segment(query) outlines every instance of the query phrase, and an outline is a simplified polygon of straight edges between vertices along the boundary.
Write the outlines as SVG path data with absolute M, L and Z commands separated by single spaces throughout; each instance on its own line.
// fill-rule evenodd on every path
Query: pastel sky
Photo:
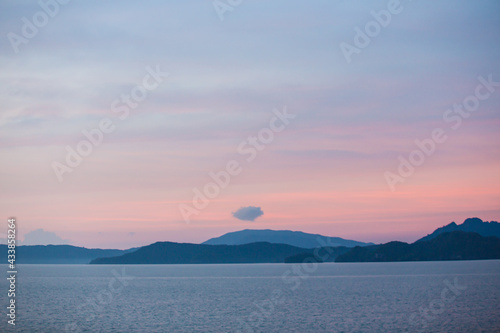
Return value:
M 200 242 L 227 232 L 245 229 L 289 229 L 372 242 L 414 241 L 442 225 L 476 216 L 486 220 L 500 220 L 500 85 L 481 86 L 478 77 L 500 83 L 500 1 L 402 1 L 384 28 L 370 32 L 369 43 L 351 55 L 349 64 L 340 46 L 344 42 L 355 47 L 356 26 L 363 30 L 374 18 L 371 12 L 385 10 L 392 1 L 292 0 L 245 0 L 220 16 L 211 1 L 72 1 L 51 8 L 53 17 L 39 13 L 42 9 L 36 1 L 3 1 L 0 5 L 0 189 L 0 210 L 4 219 L 14 215 L 18 220 L 19 239 L 40 228 L 78 246 L 120 248 L 144 245 L 159 241 Z M 193 191 L 212 181 L 209 173 L 224 170 L 229 161 L 236 161 L 242 170 L 187 224 L 179 208 L 183 204 L 192 207 Z M 52 165 L 65 162 L 67 145 L 75 149 L 85 137 L 82 131 L 95 129 L 107 117 L 114 126 L 71 173 L 64 173 L 60 182 Z M 397 183 L 392 191 L 385 178 L 386 171 L 398 175 L 399 157 L 408 158 L 418 147 L 414 140 L 428 140 L 439 127 L 446 136 L 403 183 Z M 112 104 L 141 86 L 150 69 L 169 73 L 123 120 Z M 276 111 L 296 115 L 259 150 L 252 162 L 237 147 L 259 133 L 265 136 Z M 249 206 L 261 208 L 263 215 L 252 220 L 237 219 L 232 213 Z M 480 103 L 464 117 L 446 112 L 464 101 Z M 22 27 L 35 19 L 37 32 Z M 484 99 L 474 97 L 478 88 Z

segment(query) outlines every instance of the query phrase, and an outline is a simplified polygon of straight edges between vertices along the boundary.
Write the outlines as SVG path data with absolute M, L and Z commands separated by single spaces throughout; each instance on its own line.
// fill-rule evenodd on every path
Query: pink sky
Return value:
M 162 10 L 128 2 L 120 13 L 103 6 L 98 17 L 80 15 L 95 10 L 95 3 L 72 4 L 17 53 L 6 43 L 0 54 L 0 82 L 5 88 L 0 94 L 0 200 L 0 207 L 5 219 L 14 215 L 18 220 L 19 238 L 39 228 L 52 232 L 78 246 L 109 248 L 126 248 L 160 241 L 201 242 L 228 232 L 244 229 L 296 230 L 370 242 L 413 241 L 452 221 L 459 223 L 470 217 L 500 221 L 500 85 L 485 87 L 479 77 L 499 83 L 498 60 L 500 56 L 498 4 L 488 0 L 481 8 L 472 4 L 458 8 L 449 0 L 430 8 L 418 3 L 400 15 L 348 64 L 338 46 L 343 41 L 352 43 L 355 28 L 369 21 L 370 5 L 331 2 L 320 7 L 298 2 L 278 10 L 269 3 L 247 4 L 222 23 L 212 9 L 185 4 L 160 4 Z M 192 205 L 193 190 L 212 181 L 208 173 L 223 171 L 230 160 L 238 161 L 242 171 L 186 224 L 178 205 Z M 87 140 L 81 131 L 96 129 L 106 117 L 114 126 L 112 133 L 103 134 L 102 143 L 58 181 L 53 162 L 65 164 L 67 145 L 75 149 L 81 140 Z M 436 128 L 442 129 L 447 137 L 392 192 L 384 176 L 387 171 L 398 175 L 399 155 L 406 159 L 418 148 L 414 141 L 429 139 Z M 137 91 L 156 69 L 169 73 L 122 119 L 123 112 L 113 108 L 113 101 L 126 108 L 121 96 Z M 486 95 L 469 115 L 446 120 L 447 111 L 473 97 L 479 87 Z M 280 127 L 251 161 L 237 147 L 249 148 L 248 137 L 270 134 L 271 123 Z M 246 205 L 260 207 L 265 214 L 252 222 L 235 219 L 231 213 Z M 2 31 L 19 31 L 19 21 L 4 19 L 0 25 Z M 273 110 L 285 110 L 296 117 L 287 121 L 275 120 Z M 21 17 L 35 10 L 36 5 L 9 8 Z M 134 24 L 128 19 L 133 12 Z

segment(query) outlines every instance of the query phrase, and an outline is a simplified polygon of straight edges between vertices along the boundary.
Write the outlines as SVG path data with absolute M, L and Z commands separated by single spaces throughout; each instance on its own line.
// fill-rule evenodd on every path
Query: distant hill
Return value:
M 144 247 L 125 250 L 103 249 L 90 249 L 68 245 L 47 245 L 17 246 L 16 251 L 16 263 L 23 264 L 180 264 L 239 263 L 300 263 L 309 261 L 324 262 L 422 261 L 443 260 L 500 259 L 500 222 L 484 222 L 478 218 L 469 218 L 459 225 L 454 222 L 435 231 L 412 244 L 395 241 L 379 245 L 295 231 L 255 230 L 245 230 L 229 233 L 209 240 L 201 244 L 158 242 Z M 7 255 L 7 245 L 0 245 L 0 250 Z M 320 252 L 314 251 L 315 248 L 321 248 Z
M 420 241 L 424 241 L 432 239 L 443 233 L 455 231 L 474 232 L 479 234 L 485 237 L 492 236 L 500 238 L 500 223 L 495 221 L 487 222 L 483 222 L 480 218 L 474 217 L 476 218 L 470 218 L 465 220 L 462 224 L 458 225 L 454 222 L 442 227 L 437 229 L 432 233 L 418 240 Z
M 333 247 L 342 246 L 349 247 L 373 245 L 373 243 L 367 243 L 351 240 L 347 240 L 337 237 L 329 237 L 316 234 L 311 234 L 298 231 L 293 231 L 283 230 L 279 231 L 273 230 L 251 230 L 248 229 L 240 231 L 227 233 L 219 237 L 210 239 L 201 244 L 210 245 L 239 245 L 260 242 L 267 242 L 277 244 L 287 244 L 293 246 L 305 248 L 309 249 L 328 246 Z
M 68 245 L 28 245 L 24 246 L 16 246 L 16 263 L 21 264 L 87 264 L 92 260 L 101 257 L 106 257 L 117 256 L 137 250 L 136 248 L 126 250 L 104 249 L 90 249 Z M 7 256 L 7 245 L 0 245 L 0 251 Z
M 395 241 L 379 245 L 364 247 L 355 247 L 348 252 L 337 257 L 336 262 L 379 262 L 402 261 L 429 261 L 452 260 L 469 260 L 492 259 L 500 259 L 500 239 L 495 237 L 483 237 L 477 233 L 473 233 L 460 231 L 453 231 L 453 232 L 441 234 L 434 238 L 427 241 L 418 241 L 412 244 Z
M 283 263 L 287 257 L 297 254 L 307 252 L 307 249 L 292 246 L 284 244 L 274 244 L 263 242 L 241 245 L 211 245 L 167 242 L 159 242 L 145 246 L 134 252 L 115 257 L 94 259 L 90 264 L 211 264 L 234 263 Z
M 349 252 L 352 248 L 344 247 L 325 247 L 321 248 L 316 250 L 318 251 L 312 249 L 306 252 L 298 254 L 285 258 L 284 263 L 298 263 L 317 262 L 321 263 L 322 262 L 335 262 L 336 258 L 340 255 Z

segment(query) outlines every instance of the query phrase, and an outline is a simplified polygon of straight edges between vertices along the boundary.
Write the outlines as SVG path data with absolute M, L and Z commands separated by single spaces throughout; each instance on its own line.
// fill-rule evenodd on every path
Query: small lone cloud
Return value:
M 242 207 L 235 212 L 232 213 L 234 217 L 240 220 L 247 221 L 253 221 L 264 214 L 261 208 L 259 207 L 249 206 L 247 207 Z
M 130 232 L 127 234 L 131 237 L 133 237 L 135 234 L 135 232 Z
M 63 239 L 53 232 L 47 231 L 43 229 L 38 229 L 25 234 L 23 242 L 20 243 L 23 245 L 63 245 L 70 244 L 70 241 Z

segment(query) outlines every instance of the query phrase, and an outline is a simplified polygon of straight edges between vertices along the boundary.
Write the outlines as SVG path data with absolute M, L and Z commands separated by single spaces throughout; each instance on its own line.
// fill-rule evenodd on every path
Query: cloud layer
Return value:
M 38 229 L 27 233 L 24 237 L 24 241 L 20 244 L 25 245 L 59 245 L 68 244 L 72 243 L 69 240 L 63 239 L 53 232 L 47 231 L 43 229 Z

